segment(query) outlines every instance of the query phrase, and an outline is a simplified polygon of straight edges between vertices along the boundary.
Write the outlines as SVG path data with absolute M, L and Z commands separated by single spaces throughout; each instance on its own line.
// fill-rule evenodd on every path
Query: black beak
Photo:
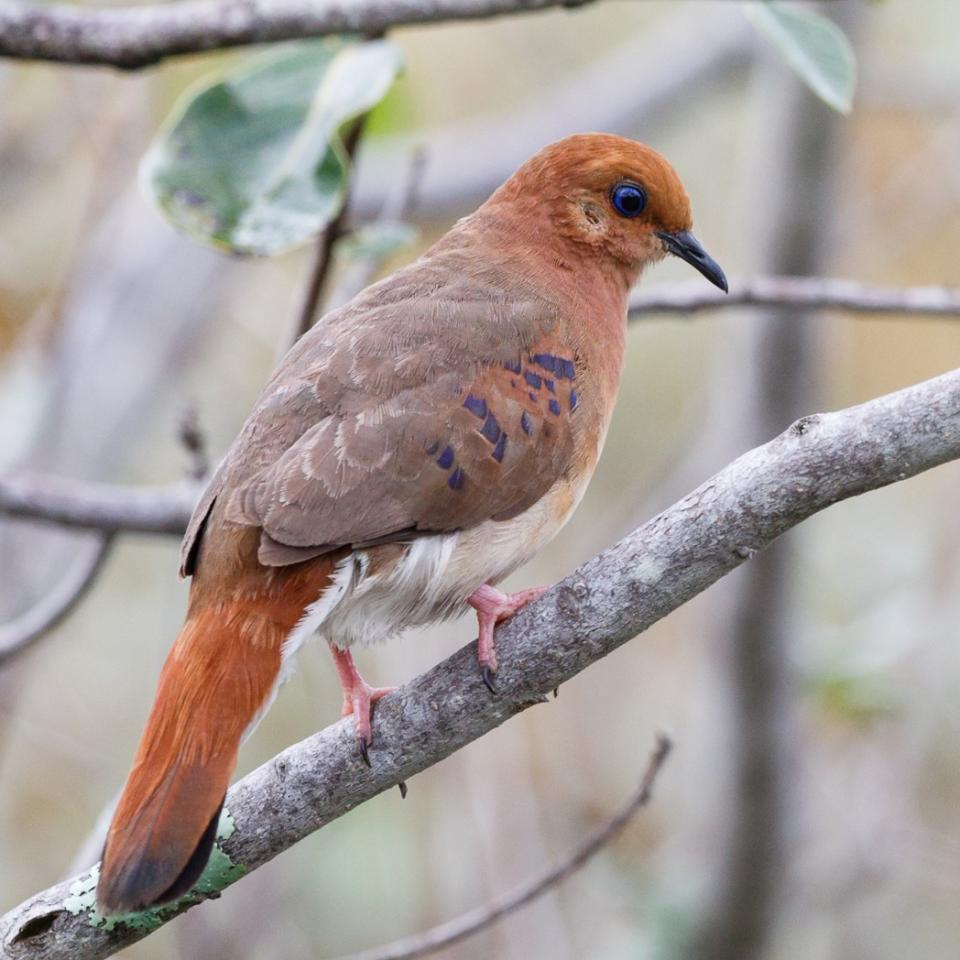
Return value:
M 668 252 L 684 260 L 690 264 L 711 282 L 725 292 L 728 292 L 728 283 L 724 272 L 717 262 L 711 258 L 697 239 L 691 232 L 687 231 L 672 233 L 658 231 L 657 235 L 663 242 Z

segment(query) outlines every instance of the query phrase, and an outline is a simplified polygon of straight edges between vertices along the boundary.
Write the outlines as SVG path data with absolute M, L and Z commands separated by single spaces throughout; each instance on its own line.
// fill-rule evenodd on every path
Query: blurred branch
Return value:
M 711 640 L 721 646 L 729 725 L 725 761 L 730 774 L 730 795 L 718 818 L 711 894 L 687 955 L 693 960 L 766 960 L 784 908 L 791 840 L 797 829 L 791 797 L 796 792 L 799 747 L 791 685 L 794 645 L 798 638 L 793 589 L 798 579 L 794 542 L 783 539 L 725 585 Z M 761 61 L 752 72 L 755 112 L 743 141 L 744 191 L 762 181 L 766 195 L 740 227 L 751 235 L 761 273 L 816 276 L 830 260 L 824 238 L 837 201 L 839 116 L 815 101 L 797 78 L 776 62 Z M 817 387 L 818 328 L 806 304 L 774 308 L 744 323 L 747 339 L 737 354 L 742 396 L 725 405 L 735 424 L 732 452 L 777 432 L 815 402 Z M 828 300 L 829 289 L 812 289 L 815 304 Z M 756 137 L 766 137 L 767 149 L 757 155 Z M 807 201 L 797 206 L 796 196 L 807 195 Z
M 731 282 L 729 295 L 706 285 L 700 280 L 675 284 L 662 284 L 634 290 L 630 300 L 631 315 L 638 313 L 688 313 L 745 306 L 760 307 L 791 307 L 879 314 L 910 314 L 936 316 L 960 316 L 960 289 L 934 286 L 899 288 L 876 287 L 851 281 L 811 276 L 771 276 Z
M 141 6 L 93 9 L 70 5 L 29 3 L 22 0 L 4 0 L 0 5 L 0 56 L 74 64 L 108 65 L 125 69 L 138 69 L 157 63 L 167 57 L 261 43 L 345 33 L 376 33 L 401 25 L 484 19 L 507 14 L 521 14 L 557 7 L 583 6 L 595 0 L 374 0 L 194 0 Z
M 416 205 L 420 185 L 426 163 L 426 150 L 421 146 L 412 149 L 406 178 L 395 179 L 395 188 L 387 195 L 376 219 L 377 223 L 400 222 L 410 217 Z M 326 307 L 331 310 L 343 305 L 369 285 L 377 272 L 383 265 L 384 257 L 371 253 L 365 256 L 359 256 L 345 267 L 340 281 L 327 300 Z
M 409 960 L 428 955 L 469 938 L 541 897 L 582 867 L 617 836 L 639 810 L 649 802 L 655 781 L 672 748 L 670 739 L 661 734 L 657 738 L 657 742 L 637 789 L 623 807 L 584 841 L 564 862 L 519 887 L 487 906 L 473 910 L 452 921 L 437 926 L 424 933 L 370 950 L 340 958 L 340 960 Z
M 0 477 L 0 514 L 73 528 L 117 532 L 182 535 L 199 492 L 196 487 L 179 484 L 151 487 L 136 487 L 72 480 L 43 475 Z M 630 320 L 658 313 L 683 313 L 740 306 L 797 306 L 867 313 L 960 316 L 960 289 L 926 287 L 896 289 L 871 287 L 847 281 L 818 278 L 772 277 L 732 283 L 729 296 L 713 292 L 698 281 L 689 284 L 663 285 L 635 292 L 630 301 Z
M 288 339 L 288 345 L 296 341 L 313 326 L 326 287 L 328 283 L 333 261 L 334 249 L 345 228 L 349 203 L 349 183 L 348 190 L 339 211 L 316 240 L 301 305 L 298 312 L 293 334 Z M 352 168 L 366 118 L 365 114 L 353 122 L 343 141 L 344 150 Z
M 582 130 L 602 130 L 629 136 L 643 130 L 643 139 L 654 143 L 667 129 L 683 123 L 693 107 L 721 98 L 725 81 L 737 76 L 752 51 L 753 30 L 728 4 L 673 3 L 672 9 L 679 11 L 624 37 L 617 45 L 541 90 L 533 90 L 506 112 L 492 112 L 410 134 L 383 135 L 370 143 L 359 160 L 351 208 L 360 219 L 376 217 L 395 180 L 398 160 L 422 143 L 429 158 L 418 188 L 418 208 L 436 222 L 446 222 L 473 210 L 525 160 L 549 142 Z
M 178 438 L 188 457 L 187 478 L 197 483 L 202 483 L 208 476 L 210 472 L 210 461 L 207 440 L 200 426 L 198 414 L 195 407 L 189 405 L 181 414 L 177 427 Z
M 62 621 L 85 595 L 95 581 L 107 558 L 112 541 L 111 535 L 101 535 L 83 549 L 77 551 L 70 567 L 59 582 L 34 605 L 5 624 L 0 625 L 0 667 L 16 655 L 24 651 Z
M 476 646 L 472 643 L 379 702 L 374 720 L 373 766 L 368 770 L 357 756 L 352 721 L 348 718 L 290 747 L 234 785 L 226 800 L 237 829 L 221 846 L 231 861 L 249 872 L 348 810 L 426 769 L 543 699 L 548 693 L 691 599 L 798 523 L 838 501 L 890 484 L 960 457 L 960 369 L 846 410 L 802 418 L 777 438 L 741 456 L 687 496 L 572 573 L 498 629 L 499 694 L 491 697 L 476 667 Z M 33 896 L 0 919 L 0 948 L 10 960 L 85 960 L 109 956 L 147 935 L 143 925 L 120 925 L 109 931 L 93 925 L 86 910 L 64 906 L 73 885 L 67 880 Z M 154 917 L 159 925 L 192 905 L 183 903 Z
M 59 478 L 51 476 L 31 475 L 22 478 L 0 477 L 0 513 L 23 519 L 36 520 L 68 527 L 101 531 L 183 535 L 200 489 L 180 483 L 157 487 L 120 485 Z

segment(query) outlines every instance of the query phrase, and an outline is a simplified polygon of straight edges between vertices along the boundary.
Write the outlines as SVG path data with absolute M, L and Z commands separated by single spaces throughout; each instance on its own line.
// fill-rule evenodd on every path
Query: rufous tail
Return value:
M 279 673 L 282 643 L 296 619 L 288 624 L 260 605 L 236 602 L 228 607 L 217 605 L 189 616 L 165 662 L 152 711 L 108 833 L 97 890 L 98 908 L 106 915 L 137 911 L 175 899 L 192 887 L 204 869 L 214 843 L 219 815 L 243 736 L 271 701 Z

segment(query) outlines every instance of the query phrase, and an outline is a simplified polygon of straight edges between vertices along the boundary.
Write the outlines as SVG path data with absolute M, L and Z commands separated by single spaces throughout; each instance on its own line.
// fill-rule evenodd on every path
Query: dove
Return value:
M 459 221 L 421 257 L 321 318 L 283 358 L 199 501 L 182 544 L 181 574 L 192 577 L 186 619 L 161 671 L 155 700 L 108 833 L 97 888 L 98 907 L 107 916 L 170 902 L 190 889 L 207 863 L 240 745 L 272 703 L 303 642 L 316 635 L 329 645 L 362 755 L 370 763 L 372 705 L 391 689 L 369 687 L 355 666 L 353 650 L 473 609 L 478 619 L 478 668 L 495 696 L 495 626 L 542 593 L 542 587 L 505 595 L 496 585 L 542 549 L 570 518 L 594 473 L 612 416 L 624 361 L 628 293 L 645 268 L 673 254 L 726 291 L 725 274 L 693 235 L 690 202 L 677 173 L 659 153 L 638 142 L 606 134 L 583 134 L 549 145 L 527 161 L 472 214 Z

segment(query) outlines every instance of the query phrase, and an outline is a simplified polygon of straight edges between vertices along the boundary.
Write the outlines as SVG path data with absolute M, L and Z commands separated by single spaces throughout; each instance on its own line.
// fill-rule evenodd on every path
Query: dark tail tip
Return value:
M 223 801 L 221 801 L 200 839 L 194 851 L 180 873 L 169 887 L 151 906 L 159 905 L 176 899 L 189 891 L 200 878 L 209 860 L 215 842 L 220 816 L 223 806 Z
M 221 801 L 188 860 L 176 875 L 172 883 L 157 896 L 156 892 L 158 877 L 170 876 L 171 864 L 165 860 L 146 857 L 136 858 L 129 866 L 123 865 L 115 872 L 102 875 L 97 888 L 97 906 L 100 913 L 106 916 L 137 912 L 170 903 L 189 891 L 201 876 L 210 856 L 215 841 L 223 801 Z

